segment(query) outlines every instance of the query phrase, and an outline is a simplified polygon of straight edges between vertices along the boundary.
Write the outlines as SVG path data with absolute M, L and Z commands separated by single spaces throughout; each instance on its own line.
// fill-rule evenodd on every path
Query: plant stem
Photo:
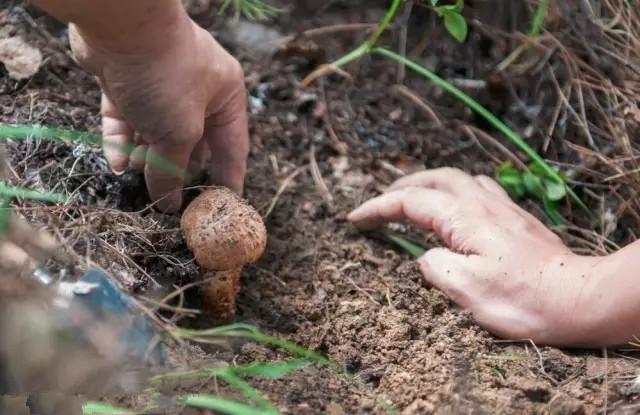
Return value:
M 4 184 L 0 182 L 0 199 L 4 200 L 9 199 L 17 198 L 30 200 L 44 202 L 59 203 L 63 203 L 67 200 L 64 195 L 57 193 L 44 193 L 24 188 Z
M 384 17 L 373 34 L 362 44 L 352 51 L 332 63 L 331 66 L 340 67 L 352 62 L 371 52 L 371 50 L 375 45 L 380 37 L 395 18 L 404 0 L 393 0 L 393 1 Z
M 369 38 L 365 43 L 368 45 L 369 49 L 373 47 L 377 42 L 379 38 L 395 18 L 404 0 L 393 0 L 385 16 L 376 30 Z
M 529 33 L 528 32 L 529 37 L 536 38 L 540 35 L 548 10 L 550 0 L 539 0 L 539 3 L 535 13 Z
M 576 203 L 587 212 L 591 214 L 590 210 L 571 188 L 567 186 L 565 181 L 559 173 L 555 170 L 532 148 L 515 132 L 479 103 L 461 90 L 429 70 L 405 57 L 385 48 L 378 47 L 371 50 L 372 53 L 376 53 L 396 61 L 402 63 L 422 76 L 433 82 L 441 88 L 450 93 L 481 116 L 513 142 L 517 146 L 532 160 L 541 167 L 548 176 L 559 183 L 563 183 L 567 188 L 567 192 Z

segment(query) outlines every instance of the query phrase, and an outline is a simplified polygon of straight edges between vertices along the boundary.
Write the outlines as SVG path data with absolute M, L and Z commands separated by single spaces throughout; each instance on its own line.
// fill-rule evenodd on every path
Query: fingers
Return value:
M 348 219 L 361 229 L 372 229 L 384 223 L 409 220 L 424 228 L 433 228 L 437 233 L 440 228 L 439 224 L 450 219 L 455 200 L 454 196 L 438 190 L 408 187 L 402 190 L 387 193 L 366 202 L 349 215 Z
M 240 194 L 242 193 L 246 171 L 246 165 L 249 149 L 249 137 L 244 88 L 242 91 L 236 94 L 222 111 L 208 118 L 205 125 L 204 140 L 208 143 L 211 155 L 208 168 L 209 178 L 213 184 L 224 186 L 229 188 Z
M 184 184 L 190 186 L 200 182 L 205 171 L 210 166 L 211 154 L 208 143 L 205 142 L 205 140 L 201 140 L 197 145 L 194 150 L 191 157 L 187 174 L 190 180 Z
M 488 265 L 483 262 L 486 260 L 479 256 L 458 254 L 443 248 L 436 248 L 429 251 L 418 260 L 423 275 L 426 283 L 435 287 L 441 290 L 455 302 L 463 306 L 468 306 L 470 302 L 469 294 L 473 288 L 477 285 L 476 281 L 478 277 Z
M 461 170 L 453 168 L 441 168 L 421 172 L 406 176 L 399 179 L 390 186 L 386 191 L 389 192 L 400 190 L 410 187 L 422 187 L 445 191 L 455 195 L 469 192 L 478 187 L 478 183 L 474 181 L 474 178 Z
M 129 153 L 132 151 L 134 130 L 129 125 L 121 114 L 104 92 L 103 94 L 101 104 L 103 143 L 103 150 L 106 158 L 114 174 L 118 175 L 122 175 L 126 170 L 129 165 Z
M 7 241 L 16 246 L 20 247 L 31 257 L 40 261 L 44 261 L 53 257 L 61 260 L 65 260 L 64 254 L 56 240 L 46 232 L 39 231 L 33 228 L 23 220 L 13 215 L 3 236 Z
M 410 175 L 399 179 L 388 188 L 385 192 L 391 192 L 404 189 L 408 187 L 422 187 L 445 191 L 457 196 L 469 194 L 480 189 L 488 192 L 504 201 L 511 201 L 506 191 L 496 182 L 487 176 L 481 175 L 475 177 L 455 168 L 439 168 Z
M 484 175 L 474 176 L 475 181 L 483 188 L 487 191 L 500 198 L 503 200 L 511 202 L 512 201 L 508 194 L 503 187 L 499 185 L 496 181 L 489 177 Z
M 0 271 L 9 272 L 16 272 L 21 274 L 27 272 L 31 272 L 36 269 L 37 265 L 34 259 L 24 250 L 15 244 L 5 241 L 0 242 Z
M 156 204 L 156 208 L 161 211 L 167 213 L 175 213 L 180 209 L 182 202 L 182 192 L 191 155 L 194 146 L 188 144 L 188 141 L 175 143 L 171 142 L 161 141 L 155 144 L 150 145 L 146 155 L 145 177 L 150 197 Z

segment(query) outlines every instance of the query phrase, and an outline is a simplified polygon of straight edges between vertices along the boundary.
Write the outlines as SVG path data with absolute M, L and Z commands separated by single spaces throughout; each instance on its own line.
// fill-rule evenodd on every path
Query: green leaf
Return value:
M 546 196 L 549 200 L 554 201 L 558 201 L 564 199 L 567 194 L 566 187 L 564 183 L 560 183 L 553 180 L 545 180 L 544 184 Z
M 393 242 L 397 245 L 415 258 L 420 258 L 426 253 L 424 248 L 413 243 L 399 236 L 392 235 L 388 234 L 387 237 Z
M 467 23 L 463 16 L 459 12 L 455 11 L 445 11 L 444 14 L 444 20 L 445 26 L 450 35 L 455 38 L 459 42 L 463 43 L 466 39 L 468 34 L 468 28 Z
M 284 377 L 295 371 L 308 367 L 310 363 L 309 361 L 300 359 L 294 359 L 289 361 L 270 363 L 252 363 L 247 365 L 234 368 L 235 373 L 242 376 L 252 376 L 276 379 Z
M 525 195 L 526 191 L 522 178 L 522 174 L 510 163 L 506 162 L 499 167 L 497 173 L 497 180 L 506 191 L 514 198 L 521 198 Z
M 543 183 L 541 178 L 534 174 L 529 171 L 527 171 L 522 174 L 522 178 L 523 182 L 525 188 L 528 193 L 537 197 L 541 199 L 545 197 Z
M 207 409 L 228 415 L 271 415 L 277 413 L 271 410 L 253 407 L 238 401 L 213 395 L 199 394 L 193 394 L 179 400 L 184 405 L 203 409 Z
M 106 403 L 96 402 L 85 402 L 82 407 L 82 413 L 85 415 L 121 415 L 136 414 L 140 414 L 140 412 L 126 409 L 118 408 Z
M 439 1 L 440 0 L 431 0 L 432 7 L 433 5 L 434 7 L 437 6 L 437 5 Z
M 452 4 L 439 6 L 435 8 L 439 15 L 442 15 L 450 12 L 459 14 L 462 12 L 464 5 L 464 0 L 457 0 L 455 4 Z

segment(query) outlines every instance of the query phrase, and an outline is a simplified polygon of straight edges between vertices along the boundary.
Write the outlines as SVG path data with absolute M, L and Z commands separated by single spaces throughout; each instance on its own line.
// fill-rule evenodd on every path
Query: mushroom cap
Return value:
M 213 271 L 223 271 L 241 267 L 246 264 L 257 261 L 265 250 L 267 239 L 267 233 L 263 220 L 257 211 L 235 193 L 226 188 L 214 188 L 204 192 L 191 202 L 182 215 L 181 224 L 182 232 L 188 247 L 193 252 L 196 261 L 202 268 Z

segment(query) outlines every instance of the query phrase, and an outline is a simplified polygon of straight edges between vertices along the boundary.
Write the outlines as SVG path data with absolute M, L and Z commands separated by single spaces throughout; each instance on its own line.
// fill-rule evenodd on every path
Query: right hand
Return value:
M 121 174 L 129 167 L 144 170 L 149 193 L 159 209 L 166 212 L 174 212 L 180 209 L 182 202 L 182 191 L 186 177 L 206 168 L 213 183 L 231 188 L 238 193 L 242 192 L 249 146 L 246 107 L 246 95 L 243 72 L 239 62 L 220 46 L 209 33 L 192 22 L 185 14 L 172 28 L 154 27 L 156 35 L 150 37 L 134 50 L 114 51 L 103 45 L 100 39 L 91 38 L 72 24 L 70 32 L 72 47 L 76 57 L 83 67 L 97 76 L 103 91 L 102 106 L 104 146 L 105 155 L 114 173 Z M 154 157 L 168 161 L 172 169 L 154 161 Z
M 594 328 L 594 301 L 597 297 L 598 277 L 593 269 L 599 258 L 580 257 L 572 253 L 559 238 L 534 217 L 516 205 L 495 181 L 485 176 L 473 177 L 459 170 L 447 168 L 419 173 L 402 178 L 392 185 L 386 193 L 367 202 L 350 214 L 349 219 L 360 228 L 372 228 L 387 222 L 408 220 L 425 229 L 433 229 L 449 248 L 433 248 L 418 260 L 426 282 L 444 291 L 451 299 L 471 312 L 480 325 L 501 336 L 511 339 L 532 339 L 537 342 L 558 345 L 592 345 L 605 343 L 607 338 Z

